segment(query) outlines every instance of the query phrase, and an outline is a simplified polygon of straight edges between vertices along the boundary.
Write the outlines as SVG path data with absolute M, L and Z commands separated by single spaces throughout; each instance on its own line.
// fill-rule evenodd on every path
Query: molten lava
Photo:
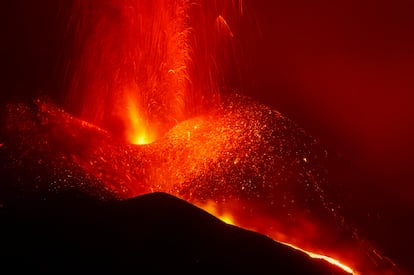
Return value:
M 357 274 L 350 267 L 340 262 L 340 261 L 327 256 L 311 252 L 300 248 L 292 244 L 284 242 L 280 242 L 290 247 L 303 252 L 305 253 L 312 258 L 321 259 L 339 267 L 345 271 L 351 274 Z M 224 222 L 233 225 L 238 226 L 238 224 L 234 222 L 234 220 L 231 214 L 227 213 L 221 213 L 217 208 L 214 202 L 207 202 L 207 204 L 198 205 L 198 206 L 206 211 L 211 214 L 215 216 Z
M 140 113 L 136 101 L 132 98 L 128 98 L 127 108 L 127 114 L 126 118 L 124 122 L 127 128 L 126 133 L 128 141 L 133 144 L 139 144 L 139 145 L 151 143 L 155 139 L 154 134 L 150 134 L 150 131 L 146 121 L 145 121 L 143 117 Z
M 297 249 L 332 255 L 349 264 L 351 268 L 329 257 L 306 251 L 310 256 L 324 259 L 341 267 L 347 272 L 380 270 L 383 266 L 371 262 L 373 248 L 362 241 L 353 227 L 349 225 L 340 210 L 340 199 L 335 194 L 339 191 L 336 186 L 326 181 L 327 152 L 316 140 L 293 122 L 269 107 L 237 94 L 225 96 L 220 93 L 231 88 L 226 82 L 235 52 L 237 37 L 237 23 L 245 14 L 243 1 L 138 0 L 74 1 L 73 8 L 77 15 L 68 29 L 73 36 L 73 58 L 68 58 L 68 103 L 66 107 L 75 117 L 50 103 L 38 99 L 31 105 L 9 105 L 6 125 L 7 141 L 1 145 L 5 169 L 18 172 L 23 169 L 36 183 L 34 189 L 42 189 L 48 192 L 76 189 L 103 199 L 122 199 L 156 191 L 166 192 L 184 199 L 199 206 L 229 223 L 257 231 Z

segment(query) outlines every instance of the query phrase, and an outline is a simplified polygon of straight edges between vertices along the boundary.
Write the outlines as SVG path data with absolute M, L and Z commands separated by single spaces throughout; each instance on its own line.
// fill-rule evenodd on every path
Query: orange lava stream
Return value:
M 293 244 L 281 241 L 275 240 L 276 241 L 292 248 L 300 251 L 306 254 L 312 258 L 324 260 L 327 262 L 340 268 L 346 272 L 357 275 L 358 273 L 354 271 L 351 267 L 340 261 L 331 257 L 324 255 L 312 252 L 299 247 Z M 244 227 L 236 222 L 232 214 L 227 212 L 219 211 L 213 202 L 210 201 L 204 204 L 197 204 L 197 206 L 216 217 L 222 221 L 228 224 L 240 227 Z M 256 231 L 256 230 L 251 228 L 251 230 Z
M 356 274 L 351 267 L 348 266 L 338 260 L 325 255 L 323 255 L 308 251 L 300 248 L 292 244 L 281 242 L 282 243 L 297 250 L 301 251 L 305 253 L 312 258 L 321 259 L 326 261 L 330 263 L 339 267 L 345 271 L 352 274 Z

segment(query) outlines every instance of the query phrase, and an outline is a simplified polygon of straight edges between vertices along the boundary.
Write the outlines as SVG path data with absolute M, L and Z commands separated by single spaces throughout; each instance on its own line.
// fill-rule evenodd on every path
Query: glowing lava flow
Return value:
M 299 250 L 305 253 L 311 257 L 312 258 L 321 259 L 326 261 L 341 268 L 345 271 L 352 274 L 357 274 L 348 266 L 335 259 L 332 258 L 325 255 L 323 255 L 315 253 L 308 251 L 305 250 L 288 243 L 280 242 L 282 243 L 297 250 Z
M 224 212 L 220 213 L 217 208 L 214 202 L 215 201 L 207 201 L 206 203 L 202 203 L 196 204 L 195 205 L 209 213 L 218 218 L 222 221 L 228 224 L 234 225 L 238 226 L 237 225 L 234 221 L 234 219 L 230 213 Z
M 351 274 L 357 274 L 352 268 L 337 260 L 330 257 L 305 250 L 298 247 L 290 243 L 284 242 L 278 241 L 292 248 L 300 251 L 306 254 L 312 258 L 324 260 L 329 263 L 338 267 L 347 272 Z M 218 218 L 222 221 L 228 224 L 237 226 L 242 227 L 235 222 L 233 216 L 229 213 L 220 213 L 214 203 L 210 201 L 205 204 L 196 205 L 201 208 L 207 212 Z M 258 231 L 252 228 L 250 229 L 254 231 Z M 274 240 L 277 241 L 279 240 Z

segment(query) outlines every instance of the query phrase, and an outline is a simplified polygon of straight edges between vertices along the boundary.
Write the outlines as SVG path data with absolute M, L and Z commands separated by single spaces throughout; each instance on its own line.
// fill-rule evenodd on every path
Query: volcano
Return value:
M 283 26 L 284 15 L 279 14 L 277 21 L 270 6 L 250 1 L 193 0 L 49 1 L 34 2 L 22 0 L 7 3 L 1 26 L 5 29 L 3 77 L 0 140 L 0 207 L 4 223 L 2 237 L 7 246 L 3 255 L 6 262 L 22 259 L 22 267 L 58 269 L 62 267 L 74 272 L 81 269 L 113 272 L 121 266 L 146 269 L 164 262 L 173 270 L 183 268 L 190 272 L 217 268 L 238 270 L 234 263 L 242 263 L 239 269 L 262 271 L 288 269 L 292 271 L 343 272 L 325 264 L 330 262 L 345 272 L 360 274 L 400 274 L 400 269 L 393 259 L 410 264 L 409 248 L 411 211 L 397 200 L 389 202 L 387 193 L 343 163 L 338 164 L 330 149 L 319 138 L 306 130 L 312 123 L 301 126 L 279 111 L 279 107 L 287 114 L 306 114 L 313 123 L 339 123 L 334 126 L 344 132 L 351 126 L 372 129 L 390 121 L 386 112 L 366 112 L 380 114 L 380 122 L 361 124 L 365 115 L 357 116 L 347 109 L 345 116 L 358 118 L 342 129 L 340 120 L 316 114 L 335 107 L 324 105 L 323 97 L 334 97 L 322 88 L 343 90 L 316 70 L 299 71 L 307 61 L 321 70 L 319 57 L 306 58 L 300 47 L 283 47 L 283 38 L 275 42 L 274 27 L 294 43 L 298 34 Z M 288 91 L 314 85 L 319 79 L 321 91 L 305 109 L 283 109 L 283 87 L 272 85 L 285 77 L 300 77 L 291 83 Z M 382 141 L 394 135 L 385 130 L 378 135 Z M 203 212 L 200 208 L 231 225 L 225 225 Z M 310 96 L 304 93 L 294 100 L 297 104 Z M 385 166 L 385 174 L 392 174 L 393 165 Z M 303 20 L 299 25 L 308 26 L 316 22 Z M 271 59 L 286 52 L 291 57 Z M 264 23 L 264 34 L 257 27 L 258 22 Z M 359 95 L 348 100 L 354 107 Z M 265 43 L 257 38 L 267 33 Z M 338 60 L 328 55 L 325 61 Z M 401 230 L 407 233 L 394 239 Z M 212 234 L 203 234 L 205 226 Z M 68 266 L 72 259 L 75 264 L 73 269 Z M 233 225 L 256 232 L 246 232 Z M 373 152 L 371 160 L 381 153 Z M 290 6 L 276 5 L 282 10 Z M 255 19 L 255 11 L 263 13 Z M 318 41 L 325 41 L 318 32 Z M 254 56 L 262 58 L 253 62 Z
M 372 246 L 367 245 L 347 222 L 337 205 L 341 204 L 340 197 L 334 195 L 342 192 L 326 182 L 326 174 L 327 151 L 312 137 L 290 120 L 266 106 L 248 98 L 236 94 L 224 100 L 220 107 L 202 116 L 184 121 L 171 129 L 166 135 L 155 142 L 147 145 L 135 145 L 121 141 L 105 130 L 72 116 L 45 99 L 38 99 L 28 104 L 9 104 L 4 113 L 4 142 L 1 148 L 2 158 L 2 173 L 6 178 L 2 181 L 1 204 L 8 206 L 19 202 L 48 200 L 58 194 L 73 192 L 82 193 L 100 201 L 114 201 L 126 199 L 153 192 L 165 192 L 204 208 L 217 216 L 228 213 L 235 224 L 267 235 L 276 240 L 324 254 L 343 256 L 342 261 L 350 262 L 360 270 L 370 270 L 370 257 L 379 257 Z M 382 262 L 381 269 L 389 269 L 394 265 L 385 258 L 378 258 L 375 263 Z

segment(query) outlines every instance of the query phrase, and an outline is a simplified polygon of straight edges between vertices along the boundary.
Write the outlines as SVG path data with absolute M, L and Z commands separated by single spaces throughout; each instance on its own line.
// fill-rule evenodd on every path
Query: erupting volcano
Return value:
M 229 24 L 236 25 L 243 13 L 243 1 L 190 1 L 186 0 L 172 1 L 167 0 L 149 1 L 122 0 L 101 2 L 93 1 L 76 1 L 71 6 L 73 17 L 69 22 L 67 32 L 72 38 L 73 43 L 64 66 L 67 70 L 65 90 L 67 94 L 66 108 L 81 118 L 109 130 L 114 134 L 136 144 L 148 143 L 163 135 L 166 131 L 179 122 L 201 113 L 218 104 L 224 84 L 235 39 Z
M 394 264 L 364 240 L 349 222 L 341 209 L 341 187 L 327 181 L 328 152 L 317 140 L 287 117 L 267 106 L 240 94 L 240 82 L 238 70 L 242 67 L 238 33 L 239 28 L 250 20 L 248 4 L 241 0 L 224 1 L 190 0 L 111 0 L 107 1 L 75 1 L 69 6 L 61 6 L 71 11 L 64 28 L 69 41 L 61 65 L 64 100 L 61 106 L 44 97 L 28 103 L 8 104 L 4 115 L 4 130 L 0 150 L 2 157 L 2 171 L 13 186 L 3 183 L 1 203 L 6 205 L 10 201 L 75 190 L 80 191 L 104 201 L 121 200 L 153 192 L 163 192 L 173 195 L 193 204 L 232 224 L 264 234 L 277 241 L 307 252 L 310 256 L 324 259 L 339 266 L 347 272 L 363 274 L 393 272 Z M 31 187 L 25 182 L 34 182 Z

